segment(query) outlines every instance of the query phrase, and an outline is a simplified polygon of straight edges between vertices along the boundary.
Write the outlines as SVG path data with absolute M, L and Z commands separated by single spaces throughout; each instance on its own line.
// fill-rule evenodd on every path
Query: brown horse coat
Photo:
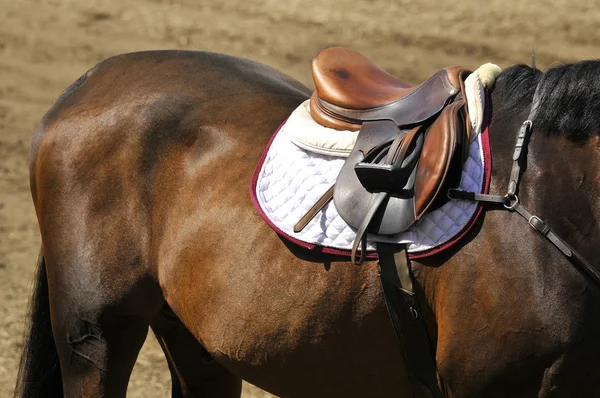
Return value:
M 129 54 L 111 58 L 95 67 L 65 92 L 36 128 L 31 150 L 31 187 L 43 241 L 43 259 L 47 272 L 52 327 L 66 396 L 124 396 L 129 376 L 149 326 L 155 331 L 168 359 L 173 377 L 173 396 L 239 396 L 240 377 L 282 397 L 372 397 L 410 396 L 411 390 L 403 359 L 385 310 L 375 261 L 356 267 L 335 257 L 317 255 L 283 242 L 257 215 L 247 194 L 251 174 L 272 133 L 291 111 L 309 95 L 309 89 L 274 69 L 247 60 L 211 53 L 164 51 Z M 599 294 L 590 283 L 523 221 L 505 211 L 490 211 L 459 247 L 413 264 L 431 335 L 437 347 L 437 366 L 448 397 L 585 396 L 597 395 L 600 318 Z M 531 144 L 529 169 L 523 178 L 521 200 L 554 224 L 587 258 L 598 259 L 600 248 L 589 239 L 598 239 L 600 159 L 594 138 L 581 145 L 562 138 L 547 139 L 534 134 Z M 505 192 L 516 131 L 530 109 L 495 114 L 490 128 L 494 161 L 491 192 Z M 509 84 L 500 78 L 496 91 Z

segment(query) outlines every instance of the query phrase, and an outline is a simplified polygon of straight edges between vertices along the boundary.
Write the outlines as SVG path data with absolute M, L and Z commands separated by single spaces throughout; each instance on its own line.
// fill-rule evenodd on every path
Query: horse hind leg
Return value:
M 75 268 L 62 265 L 59 269 L 56 263 L 48 261 L 49 276 L 51 317 L 53 334 L 59 356 L 65 397 L 125 397 L 130 376 L 139 352 L 146 338 L 150 322 L 162 304 L 163 298 L 157 283 L 146 275 L 130 268 L 131 264 L 103 264 L 92 269 L 85 266 Z
M 241 394 L 241 379 L 231 373 L 214 360 L 172 311 L 166 302 L 160 311 L 152 322 L 151 326 L 167 358 L 172 379 L 172 397 L 178 397 L 240 398 Z

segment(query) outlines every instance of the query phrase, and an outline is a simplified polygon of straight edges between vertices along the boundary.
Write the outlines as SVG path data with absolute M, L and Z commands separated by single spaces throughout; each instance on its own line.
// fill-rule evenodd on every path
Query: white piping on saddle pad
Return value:
M 341 131 L 321 126 L 314 122 L 310 114 L 308 99 L 294 111 L 291 116 L 298 127 L 290 132 L 290 140 L 298 146 L 311 152 L 331 156 L 346 157 L 351 153 L 359 131 Z M 472 141 L 480 134 L 483 121 L 485 105 L 485 89 L 492 86 L 501 69 L 495 64 L 488 63 L 481 66 L 470 75 L 465 81 L 465 89 L 469 114 L 473 128 L 471 137 Z

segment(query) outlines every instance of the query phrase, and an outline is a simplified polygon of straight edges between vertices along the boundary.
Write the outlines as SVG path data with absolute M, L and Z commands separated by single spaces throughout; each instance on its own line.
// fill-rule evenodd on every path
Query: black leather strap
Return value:
M 412 272 L 405 245 L 383 243 L 377 242 L 377 251 L 379 256 L 380 278 L 388 312 L 394 331 L 402 350 L 412 382 L 415 398 L 440 398 L 444 397 L 438 383 L 438 376 L 435 358 L 435 353 L 430 340 L 414 289 Z
M 533 229 L 537 231 L 553 244 L 582 271 L 585 272 L 600 288 L 600 272 L 589 263 L 589 262 L 562 239 L 552 231 L 552 229 L 541 219 L 539 217 L 532 214 L 527 210 L 517 201 L 511 208 L 526 219 L 532 227 Z
M 515 148 L 513 155 L 513 164 L 510 177 L 507 195 L 510 197 L 516 195 L 521 173 L 520 163 L 523 150 L 526 146 L 528 141 L 532 126 L 531 120 L 526 120 L 522 125 L 518 133 Z
M 381 192 L 374 195 L 368 212 L 358 229 L 353 245 L 351 253 L 351 261 L 353 264 L 360 265 L 364 263 L 367 255 L 367 236 L 368 230 L 375 216 L 388 196 L 387 192 Z M 358 252 L 359 256 L 357 260 L 356 256 Z
M 452 200 L 464 200 L 494 203 L 502 204 L 506 203 L 506 196 L 497 195 L 481 194 L 473 192 L 468 191 L 464 191 L 457 189 L 449 189 L 447 193 L 447 197 Z
M 528 221 L 532 228 L 542 234 L 546 239 L 560 250 L 562 254 L 572 261 L 575 265 L 589 276 L 596 285 L 600 286 L 600 272 L 580 254 L 576 251 L 561 238 L 555 234 L 547 223 L 537 216 L 531 213 L 521 205 L 517 196 L 506 196 L 482 194 L 478 194 L 471 192 L 452 189 L 448 191 L 449 199 L 468 200 L 492 204 L 503 204 L 505 209 L 516 212 Z

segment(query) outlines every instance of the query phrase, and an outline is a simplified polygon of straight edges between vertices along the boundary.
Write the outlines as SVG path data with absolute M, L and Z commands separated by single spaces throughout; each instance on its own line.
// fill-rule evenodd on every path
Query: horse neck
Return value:
M 532 213 L 540 217 L 560 236 L 596 266 L 600 257 L 600 246 L 596 243 L 600 237 L 600 188 L 597 183 L 600 179 L 600 158 L 597 150 L 600 139 L 596 136 L 579 143 L 567 138 L 565 134 L 542 130 L 534 119 L 531 138 L 522 156 L 525 156 L 519 188 L 517 192 L 520 203 Z M 516 142 L 516 136 L 523 122 L 528 119 L 533 98 L 531 91 L 524 96 L 521 109 L 515 111 L 502 102 L 507 96 L 502 91 L 506 86 L 500 85 L 492 94 L 493 116 L 489 130 L 493 158 L 492 181 L 490 193 L 502 195 L 506 193 L 513 162 L 512 158 Z M 520 233 L 514 237 L 514 248 L 522 247 L 539 241 L 538 249 L 521 255 L 529 257 L 525 264 L 539 264 L 544 261 L 544 273 L 568 274 L 572 267 L 552 244 L 540 238 L 529 226 L 526 221 L 516 215 L 506 212 L 502 220 L 505 224 L 501 227 L 508 233 L 516 227 Z M 572 109 L 557 109 L 556 112 L 572 112 Z M 556 270 L 551 270 L 552 264 L 558 264 Z
M 486 322 L 478 324 L 483 314 L 470 309 L 473 303 L 487 302 L 489 313 L 508 308 L 517 309 L 513 318 L 508 309 L 505 319 L 532 319 L 542 325 L 554 324 L 558 335 L 569 335 L 568 325 L 573 324 L 572 319 L 584 320 L 581 309 L 587 300 L 598 299 L 599 289 L 583 289 L 590 284 L 554 246 L 532 229 L 525 219 L 500 207 L 486 207 L 484 217 L 462 242 L 438 255 L 418 261 L 414 268 L 421 294 L 422 307 L 432 339 L 438 344 L 438 356 L 451 355 L 446 338 L 461 328 L 455 326 L 462 321 L 467 325 L 485 326 Z M 600 239 L 599 222 L 593 217 L 585 222 L 586 214 L 595 214 L 600 221 L 599 207 L 597 199 L 590 199 L 593 195 L 581 193 L 576 186 L 576 179 L 563 173 L 557 177 L 551 177 L 558 161 L 563 168 L 568 161 L 577 163 L 576 170 L 585 170 L 584 160 L 575 155 L 573 160 L 574 144 L 563 139 L 549 139 L 547 133 L 535 130 L 526 154 L 528 162 L 520 184 L 519 198 L 524 206 L 547 221 L 555 231 L 597 267 L 600 256 L 600 246 L 596 242 Z M 491 96 L 492 118 L 489 130 L 492 155 L 492 173 L 491 194 L 504 195 L 507 191 L 517 134 L 522 123 L 528 118 L 533 94 L 530 89 L 526 95 L 518 91 L 511 94 L 524 96 L 520 108 L 503 102 L 508 98 L 506 82 L 500 81 Z M 596 175 L 587 177 L 587 191 L 594 180 L 600 181 L 599 167 L 595 166 Z M 582 153 L 593 154 L 590 147 L 581 149 Z M 577 208 L 581 205 L 577 198 L 583 200 L 584 212 Z M 518 310 L 525 302 L 527 306 L 525 313 Z M 485 301 L 490 297 L 502 298 L 497 301 Z M 589 234 L 586 240 L 579 226 Z M 527 318 L 528 314 L 536 314 L 536 318 Z M 501 303 L 496 308 L 492 302 Z M 554 301 L 548 306 L 549 297 Z
M 525 158 L 518 193 L 519 199 L 523 206 L 546 221 L 557 232 L 572 245 L 576 245 L 591 258 L 600 258 L 600 248 L 595 244 L 588 242 L 600 240 L 600 207 L 598 183 L 600 179 L 600 158 L 597 153 L 600 140 L 597 135 L 581 141 L 570 140 L 564 132 L 545 131 L 543 126 L 534 119 L 530 142 L 523 154 Z M 512 158 L 516 142 L 516 136 L 522 124 L 529 116 L 530 107 L 533 100 L 531 90 L 525 94 L 522 103 L 522 108 L 517 111 L 512 110 L 502 102 L 506 97 L 506 84 L 499 84 L 492 96 L 492 104 L 495 111 L 490 128 L 490 136 L 493 158 L 492 183 L 490 191 L 495 194 L 504 194 L 507 190 L 507 186 L 513 162 Z M 555 112 L 576 112 L 579 110 L 566 107 Z

